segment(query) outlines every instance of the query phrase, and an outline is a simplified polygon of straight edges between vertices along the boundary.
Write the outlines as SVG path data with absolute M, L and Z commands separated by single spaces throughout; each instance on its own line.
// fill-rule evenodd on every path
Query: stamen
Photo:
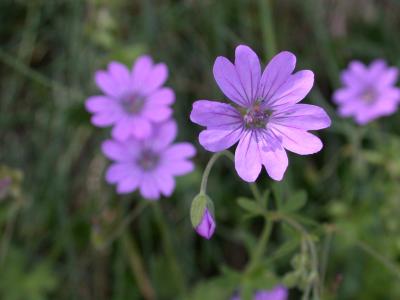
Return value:
M 246 127 L 251 129 L 258 128 L 265 128 L 267 124 L 272 113 L 272 111 L 265 109 L 261 107 L 260 102 L 256 102 L 252 107 L 247 110 L 243 117 L 245 124 Z

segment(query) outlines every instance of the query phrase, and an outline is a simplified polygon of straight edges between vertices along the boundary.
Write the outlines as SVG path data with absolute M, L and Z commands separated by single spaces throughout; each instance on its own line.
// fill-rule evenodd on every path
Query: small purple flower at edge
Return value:
M 306 104 L 298 104 L 311 90 L 314 80 L 314 73 L 308 70 L 303 70 L 292 74 L 296 63 L 296 58 L 291 52 L 281 52 L 272 59 L 262 73 L 258 56 L 247 46 L 241 45 L 236 48 L 234 65 L 226 57 L 218 57 L 215 62 L 213 71 L 216 82 L 224 94 L 232 101 L 234 105 L 206 100 L 199 100 L 194 103 L 190 118 L 192 122 L 207 127 L 199 135 L 200 144 L 208 151 L 217 152 L 224 150 L 239 142 L 235 152 L 235 168 L 242 179 L 249 182 L 254 182 L 258 177 L 263 165 L 270 177 L 277 181 L 282 179 L 288 165 L 288 159 L 285 149 L 301 155 L 312 154 L 321 150 L 322 146 L 320 139 L 307 131 L 322 129 L 330 126 L 330 119 L 323 109 L 317 106 Z
M 148 138 L 151 134 L 152 124 L 162 122 L 168 120 L 172 114 L 172 110 L 169 106 L 175 101 L 175 96 L 173 90 L 162 86 L 168 77 L 168 71 L 166 65 L 162 63 L 154 65 L 150 56 L 141 56 L 135 62 L 131 71 L 123 64 L 116 62 L 111 62 L 108 66 L 108 71 L 97 71 L 95 77 L 95 82 L 104 94 L 96 96 L 89 97 L 86 102 L 86 109 L 93 114 L 91 121 L 95 126 L 102 127 L 113 126 L 112 134 L 115 139 L 122 140 L 132 137 L 139 139 Z
M 347 69 L 342 72 L 341 77 L 341 81 L 344 86 L 336 91 L 333 96 L 334 102 L 339 105 L 338 111 L 341 116 L 346 117 L 353 116 L 355 120 L 358 124 L 363 125 L 373 120 L 382 116 L 386 116 L 394 113 L 397 109 L 398 104 L 400 100 L 400 89 L 395 86 L 398 76 L 398 69 L 394 67 L 388 67 L 384 60 L 375 60 L 368 67 L 358 61 L 352 61 L 349 65 Z
M 284 286 L 280 285 L 277 286 L 270 290 L 263 290 L 257 291 L 254 295 L 253 300 L 287 300 L 288 298 L 288 291 Z M 241 300 L 240 296 L 235 296 L 230 299 L 232 300 Z
M 106 173 L 106 181 L 111 184 L 117 184 L 117 193 L 122 194 L 130 193 L 138 189 L 144 198 L 150 200 L 155 200 L 159 199 L 160 195 L 170 196 L 175 188 L 175 176 L 180 176 L 189 173 L 194 169 L 194 164 L 188 159 L 195 155 L 195 148 L 189 143 L 172 143 L 176 136 L 177 131 L 177 127 L 175 122 L 171 120 L 161 124 L 154 125 L 153 134 L 150 138 L 143 140 L 138 140 L 131 138 L 124 141 L 110 140 L 105 141 L 102 145 L 102 150 L 105 155 L 114 162 L 108 169 Z
M 208 208 L 206 208 L 200 223 L 195 229 L 198 234 L 206 239 L 210 239 L 214 233 L 216 226 L 215 222 L 213 217 L 209 211 Z

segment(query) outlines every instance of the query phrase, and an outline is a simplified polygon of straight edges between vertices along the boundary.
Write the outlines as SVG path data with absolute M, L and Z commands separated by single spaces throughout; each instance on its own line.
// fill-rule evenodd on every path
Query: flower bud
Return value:
M 214 233 L 216 225 L 213 215 L 213 203 L 211 199 L 206 195 L 200 192 L 194 199 L 192 203 L 191 212 L 191 221 L 193 226 L 198 234 L 206 239 L 210 239 Z
M 203 237 L 207 239 L 210 239 L 214 233 L 216 226 L 215 222 L 212 216 L 207 208 L 206 208 L 203 215 L 202 219 L 200 223 L 195 229 L 198 234 Z

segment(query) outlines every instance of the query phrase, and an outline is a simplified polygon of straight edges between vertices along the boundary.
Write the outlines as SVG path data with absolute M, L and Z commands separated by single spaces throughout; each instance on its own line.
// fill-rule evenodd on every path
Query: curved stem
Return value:
M 224 155 L 225 156 L 233 161 L 234 161 L 234 157 L 232 153 L 226 150 L 224 150 L 224 151 L 213 154 L 213 155 L 207 164 L 207 165 L 204 171 L 202 178 L 200 190 L 200 193 L 206 193 L 207 184 L 208 182 L 208 178 L 210 174 L 212 168 L 214 164 L 218 159 L 220 157 Z

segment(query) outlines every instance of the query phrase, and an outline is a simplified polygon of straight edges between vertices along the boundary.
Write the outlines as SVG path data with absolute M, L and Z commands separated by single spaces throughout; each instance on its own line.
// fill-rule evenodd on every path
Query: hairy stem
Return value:
M 205 194 L 206 192 L 208 180 L 211 170 L 214 164 L 218 159 L 219 157 L 224 156 L 225 156 L 233 161 L 234 161 L 234 157 L 232 153 L 226 150 L 224 151 L 215 153 L 210 159 L 206 166 L 206 167 L 203 174 L 201 183 L 200 192 Z

